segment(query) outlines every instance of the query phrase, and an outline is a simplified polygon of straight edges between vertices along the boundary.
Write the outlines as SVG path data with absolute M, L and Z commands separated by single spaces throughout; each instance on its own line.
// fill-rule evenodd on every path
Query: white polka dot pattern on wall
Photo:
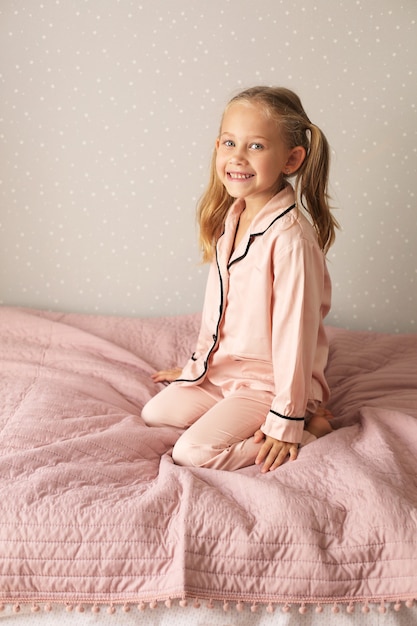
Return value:
M 415 63 L 417 49 L 416 2 L 307 2 L 215 0 L 209 3 L 115 0 L 50 0 L 40 3 L 3 0 L 0 7 L 0 164 L 0 303 L 73 311 L 133 315 L 161 315 L 193 312 L 201 309 L 207 268 L 200 265 L 194 207 L 207 181 L 209 162 L 224 104 L 238 89 L 255 84 L 286 85 L 299 93 L 311 119 L 324 130 L 333 148 L 331 195 L 342 230 L 328 256 L 333 283 L 333 307 L 327 322 L 351 328 L 415 332 L 417 255 L 416 198 L 417 165 Z

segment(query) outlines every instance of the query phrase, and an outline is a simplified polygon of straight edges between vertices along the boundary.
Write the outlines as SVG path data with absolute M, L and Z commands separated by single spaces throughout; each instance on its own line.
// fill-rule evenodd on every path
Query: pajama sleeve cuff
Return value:
M 274 438 L 280 441 L 291 443 L 300 443 L 302 439 L 302 435 L 304 427 L 304 417 L 285 416 L 278 413 L 276 411 L 270 410 L 264 423 L 261 428 L 261 431 L 266 435 Z

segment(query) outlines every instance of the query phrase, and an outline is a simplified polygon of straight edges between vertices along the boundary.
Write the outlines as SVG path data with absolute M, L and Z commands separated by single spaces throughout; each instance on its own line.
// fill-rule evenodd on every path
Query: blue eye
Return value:
M 226 140 L 223 142 L 226 147 L 232 147 L 234 146 L 234 142 L 231 140 Z
M 257 150 L 261 150 L 263 149 L 263 145 L 259 143 L 253 143 L 250 145 L 251 149 Z

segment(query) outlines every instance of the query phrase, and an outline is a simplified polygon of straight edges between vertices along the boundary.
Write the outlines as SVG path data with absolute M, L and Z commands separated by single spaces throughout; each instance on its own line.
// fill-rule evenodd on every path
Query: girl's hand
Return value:
M 273 470 L 280 466 L 287 458 L 289 456 L 291 461 L 296 460 L 298 453 L 298 444 L 285 442 L 273 438 L 269 436 L 265 436 L 261 430 L 257 430 L 254 435 L 254 439 L 256 443 L 260 443 L 263 440 L 265 440 L 259 452 L 255 461 L 255 464 L 259 465 L 263 464 L 262 473 L 265 473 Z
M 165 382 L 169 383 L 175 381 L 181 374 L 183 368 L 171 368 L 173 369 L 163 370 L 157 372 L 151 376 L 154 382 Z

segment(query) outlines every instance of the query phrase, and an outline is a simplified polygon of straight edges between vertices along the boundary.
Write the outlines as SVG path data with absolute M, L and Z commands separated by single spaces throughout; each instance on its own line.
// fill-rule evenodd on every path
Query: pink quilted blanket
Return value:
M 186 361 L 191 351 L 200 321 L 196 315 L 169 318 L 137 319 L 61 314 L 3 307 L 0 311 L 0 419 L 1 429 L 0 602 L 34 602 L 136 604 L 191 598 L 257 604 L 406 601 L 417 597 L 417 335 L 388 335 L 328 328 L 331 345 L 328 378 L 332 391 L 335 432 L 301 450 L 298 460 L 264 476 L 256 466 L 235 473 L 174 466 L 169 452 L 179 433 L 174 428 L 149 429 L 140 419 L 142 405 L 158 388 L 150 379 L 151 371 Z

